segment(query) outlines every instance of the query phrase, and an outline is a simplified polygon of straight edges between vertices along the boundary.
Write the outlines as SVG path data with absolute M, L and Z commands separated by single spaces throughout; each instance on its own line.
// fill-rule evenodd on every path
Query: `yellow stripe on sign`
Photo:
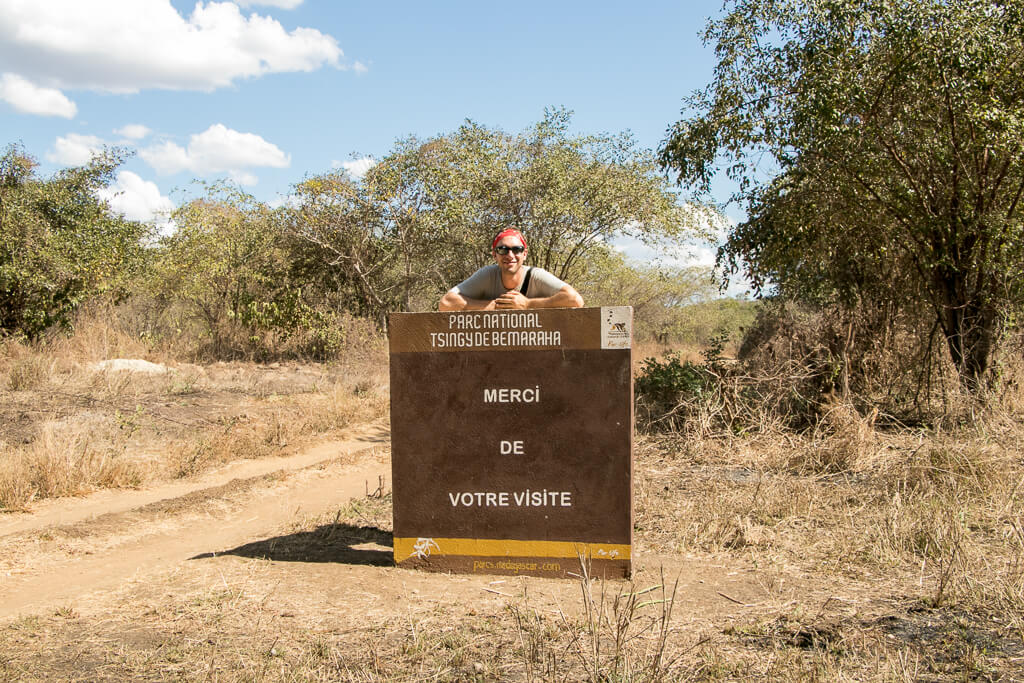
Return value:
M 631 556 L 631 546 L 627 544 L 593 543 L 557 541 L 536 541 L 448 538 L 397 538 L 393 539 L 395 561 L 400 562 L 415 556 L 424 559 L 434 556 L 516 557 L 575 558 L 581 555 L 593 559 L 629 560 Z

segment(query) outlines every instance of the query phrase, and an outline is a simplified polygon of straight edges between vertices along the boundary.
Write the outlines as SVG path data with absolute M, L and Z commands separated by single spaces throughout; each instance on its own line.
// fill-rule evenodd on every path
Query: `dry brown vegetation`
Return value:
M 889 433 L 873 428 L 867 421 L 834 408 L 826 425 L 804 437 L 776 434 L 695 442 L 668 435 L 644 444 L 657 464 L 648 470 L 637 499 L 637 526 L 642 538 L 664 553 L 727 554 L 762 571 L 768 594 L 782 597 L 785 582 L 811 578 L 817 589 L 754 619 L 726 630 L 728 646 L 714 657 L 724 671 L 756 673 L 769 677 L 872 678 L 908 680 L 1017 679 L 1024 664 L 1024 519 L 1021 514 L 1024 477 L 1019 425 L 1012 422 L 964 429 L 952 434 Z M 782 657 L 772 667 L 760 660 L 766 652 Z
M 631 582 L 603 582 L 581 573 L 575 581 L 488 577 L 419 576 L 390 566 L 390 499 L 380 492 L 318 517 L 297 517 L 274 538 L 232 550 L 233 557 L 208 568 L 197 563 L 127 586 L 108 604 L 70 605 L 0 626 L 0 679 L 149 680 L 551 681 L 858 680 L 903 681 L 1024 680 L 1024 429 L 1013 393 L 983 410 L 965 407 L 959 420 L 907 427 L 833 397 L 817 407 L 817 422 L 797 432 L 769 410 L 726 419 L 722 395 L 681 408 L 677 420 L 642 426 L 636 442 L 635 520 L 636 574 Z M 311 436 L 382 412 L 380 358 L 341 366 L 167 363 L 176 371 L 153 377 L 91 371 L 87 364 L 105 357 L 143 355 L 122 341 L 102 347 L 77 337 L 43 348 L 7 344 L 0 351 L 4 445 L 0 489 L 8 508 L 30 507 L 32 498 L 188 475 L 227 459 L 271 453 Z M 721 587 L 720 576 L 736 574 L 742 591 Z
M 459 594 L 420 604 L 417 591 L 394 597 L 407 572 L 387 566 L 391 506 L 388 496 L 359 499 L 323 517 L 297 519 L 275 539 L 233 552 L 244 557 L 203 581 L 192 573 L 170 575 L 153 584 L 135 586 L 106 612 L 79 614 L 73 606 L 11 623 L 0 632 L 0 672 L 24 680 L 68 677 L 72 661 L 82 679 L 289 680 L 414 681 L 431 680 L 590 681 L 725 680 L 1020 680 L 1024 656 L 1024 539 L 1020 500 L 1024 475 L 1015 424 L 1009 423 L 952 434 L 895 434 L 837 426 L 800 437 L 777 434 L 692 441 L 675 434 L 640 437 L 637 450 L 636 543 L 641 560 L 634 581 L 499 579 L 467 599 L 459 577 L 434 577 Z M 320 557 L 366 570 L 351 577 L 352 609 L 321 606 L 318 594 L 284 588 L 302 565 Z M 747 573 L 758 585 L 756 600 L 720 590 L 715 604 L 686 599 L 676 584 L 703 565 Z M 843 469 L 821 455 L 835 447 L 845 452 Z M 376 591 L 386 598 L 370 610 L 358 596 Z M 356 548 L 341 558 L 332 548 Z
M 253 549 L 225 578 L 182 585 L 180 576 L 131 592 L 98 622 L 71 607 L 9 624 L 1 633 L 0 673 L 27 680 L 66 676 L 72 660 L 87 679 L 145 678 L 199 680 L 511 680 L 516 681 L 613 680 L 1020 680 L 1024 656 L 1024 531 L 1020 501 L 1024 479 L 1017 424 L 1010 422 L 948 434 L 887 433 L 838 421 L 804 437 L 781 434 L 689 440 L 676 433 L 640 437 L 637 450 L 636 541 L 642 564 L 633 583 L 607 583 L 582 577 L 573 583 L 532 580 L 498 581 L 491 592 L 505 597 L 501 604 L 463 597 L 437 601 L 430 607 L 377 609 L 373 616 L 317 607 L 316 595 L 282 589 L 290 574 L 289 560 L 312 559 L 333 547 L 369 547 L 386 559 L 391 505 L 387 497 L 358 500 L 324 517 L 295 519 L 272 548 Z M 720 592 L 719 604 L 679 607 L 676 585 L 685 570 L 681 557 L 695 565 L 721 566 L 749 573 L 761 588 L 755 601 Z M 367 567 L 375 572 L 364 579 L 386 594 L 405 581 L 394 567 Z M 557 590 L 568 596 L 553 602 L 547 594 Z M 376 590 L 360 584 L 355 593 Z
M 0 511 L 29 509 L 33 500 L 78 495 L 102 488 L 134 487 L 158 481 L 194 475 L 228 461 L 280 454 L 347 425 L 380 417 L 386 412 L 386 357 L 381 339 L 349 350 L 349 361 L 328 364 L 216 362 L 183 363 L 98 319 L 84 319 L 72 337 L 57 336 L 41 344 L 28 345 L 14 341 L 0 342 Z M 167 368 L 156 374 L 97 368 L 97 364 L 108 359 L 145 359 Z

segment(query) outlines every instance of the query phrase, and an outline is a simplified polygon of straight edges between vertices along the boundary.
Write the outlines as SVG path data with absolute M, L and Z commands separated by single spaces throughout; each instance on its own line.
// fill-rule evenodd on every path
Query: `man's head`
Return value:
M 528 252 L 526 240 L 518 230 L 512 229 L 507 229 L 498 233 L 492 242 L 492 254 L 497 264 L 502 271 L 514 276 L 522 266 Z

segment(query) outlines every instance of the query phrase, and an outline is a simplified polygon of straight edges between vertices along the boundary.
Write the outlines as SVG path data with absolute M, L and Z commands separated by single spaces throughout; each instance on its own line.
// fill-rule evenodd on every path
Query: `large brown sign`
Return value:
M 632 533 L 632 432 L 633 428 L 631 350 L 632 308 L 606 308 L 406 314 L 392 314 L 389 321 L 395 562 L 399 565 L 444 571 L 561 576 L 579 572 L 582 557 L 595 575 L 626 576 L 630 573 Z

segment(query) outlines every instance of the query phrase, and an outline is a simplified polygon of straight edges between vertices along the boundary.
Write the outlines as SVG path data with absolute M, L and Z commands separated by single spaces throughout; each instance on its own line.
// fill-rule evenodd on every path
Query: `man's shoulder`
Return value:
M 493 264 L 489 265 L 486 265 L 479 268 L 466 278 L 467 280 L 488 275 L 498 270 L 498 266 Z
M 482 298 L 486 291 L 493 288 L 493 280 L 499 276 L 498 265 L 488 265 L 480 268 L 475 271 L 463 281 L 454 287 L 452 289 L 476 298 Z
M 563 280 L 549 271 L 541 267 L 536 266 L 532 266 L 530 270 L 531 275 L 537 277 L 542 281 L 550 283 L 561 283 L 562 285 L 566 284 Z
M 480 281 L 486 280 L 489 278 L 500 277 L 500 270 L 498 266 L 494 264 L 486 265 L 478 269 L 471 275 L 467 279 L 467 281 L 471 280 Z

